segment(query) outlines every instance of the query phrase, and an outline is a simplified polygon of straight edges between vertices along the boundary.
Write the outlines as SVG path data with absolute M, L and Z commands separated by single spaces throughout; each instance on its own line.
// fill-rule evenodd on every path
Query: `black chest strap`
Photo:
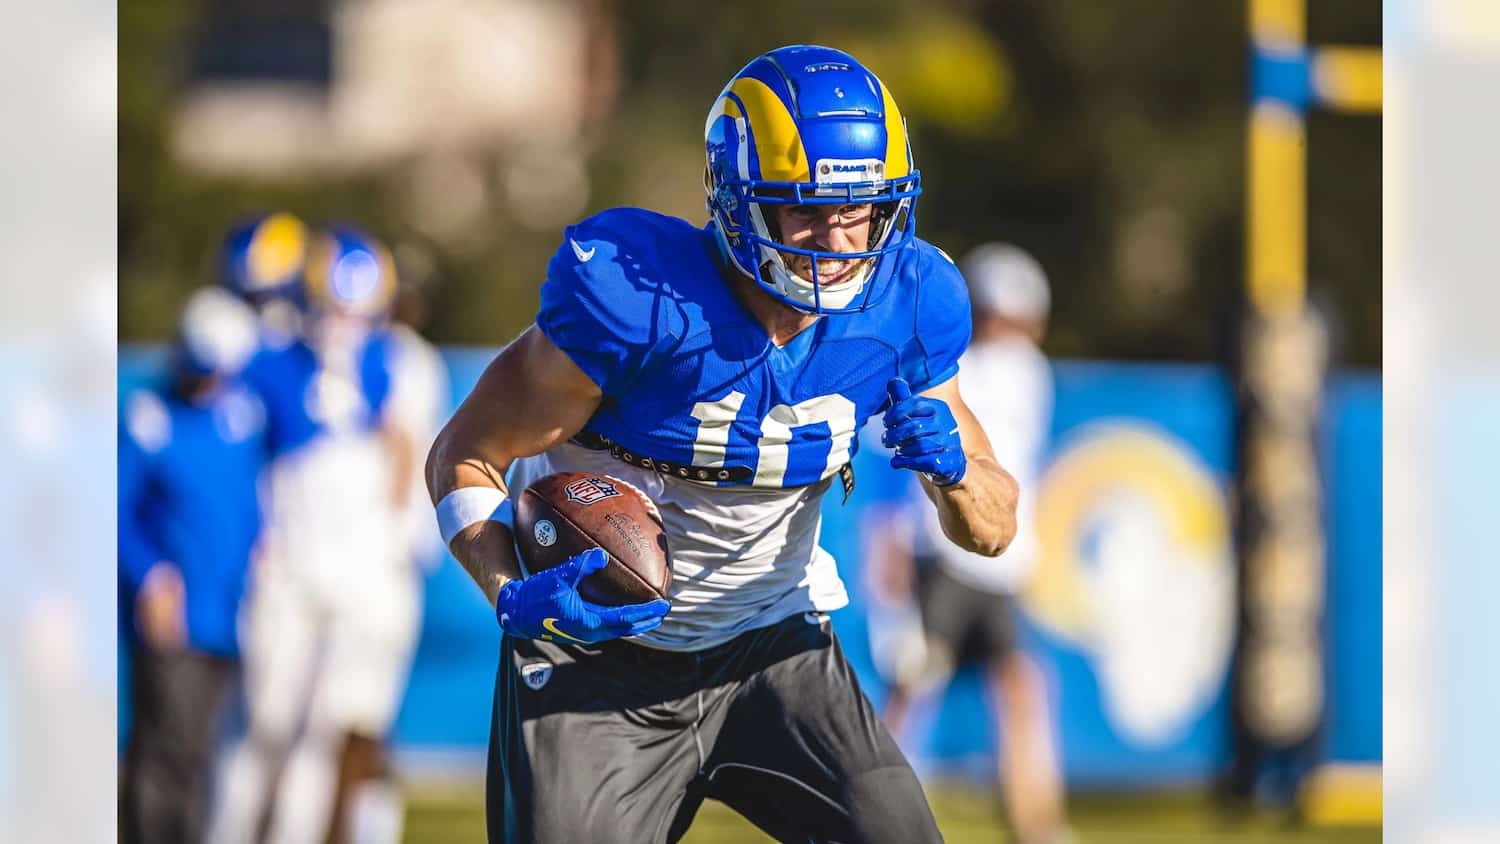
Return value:
M 749 467 L 740 466 L 728 467 L 704 467 L 655 459 L 647 456 L 636 454 L 601 434 L 589 431 L 581 431 L 571 439 L 576 444 L 593 451 L 608 451 L 612 457 L 626 463 L 664 475 L 705 482 L 744 482 L 751 479 L 752 473 Z
M 628 464 L 669 476 L 709 483 L 725 482 L 744 483 L 752 478 L 752 470 L 746 466 L 706 467 L 661 460 L 633 453 L 602 434 L 585 430 L 572 437 L 573 443 L 587 449 L 597 451 L 608 451 L 612 457 Z M 847 502 L 854 489 L 855 479 L 852 464 L 846 463 L 838 471 L 844 491 L 844 502 Z

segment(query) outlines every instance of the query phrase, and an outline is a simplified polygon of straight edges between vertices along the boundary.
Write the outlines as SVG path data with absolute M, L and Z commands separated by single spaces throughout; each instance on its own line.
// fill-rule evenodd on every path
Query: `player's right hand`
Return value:
M 506 634 L 520 638 L 586 644 L 644 633 L 658 627 L 670 608 L 670 603 L 662 599 L 620 606 L 605 606 L 586 601 L 578 592 L 577 585 L 586 576 L 606 567 L 609 558 L 601 548 L 592 548 L 573 557 L 558 566 L 538 572 L 524 579 L 507 581 L 500 590 L 496 606 L 497 619 Z

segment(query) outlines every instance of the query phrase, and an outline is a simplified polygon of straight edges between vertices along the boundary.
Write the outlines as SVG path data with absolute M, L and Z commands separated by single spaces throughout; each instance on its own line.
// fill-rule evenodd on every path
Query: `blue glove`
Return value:
M 500 590 L 496 607 L 497 617 L 503 632 L 514 637 L 586 644 L 644 633 L 659 626 L 670 607 L 669 602 L 661 599 L 622 606 L 604 606 L 584 600 L 576 588 L 583 578 L 608 566 L 608 557 L 602 549 L 592 548 L 555 567 L 538 572 L 524 579 L 507 581 Z
M 913 394 L 906 380 L 899 377 L 890 380 L 886 386 L 892 404 L 883 417 L 885 429 L 881 443 L 897 451 L 891 462 L 892 468 L 913 470 L 923 473 L 939 486 L 948 486 L 959 482 L 965 476 L 967 460 L 960 441 L 958 425 L 947 403 L 941 400 Z

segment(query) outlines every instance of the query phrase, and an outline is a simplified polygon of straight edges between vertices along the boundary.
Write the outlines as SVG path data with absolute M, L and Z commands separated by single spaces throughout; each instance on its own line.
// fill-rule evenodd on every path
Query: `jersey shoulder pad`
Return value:
M 915 308 L 915 335 L 922 352 L 922 371 L 908 375 L 914 393 L 942 384 L 957 374 L 960 357 L 968 347 L 972 332 L 971 306 L 966 282 L 953 260 L 942 249 L 916 238 L 913 245 L 918 251 L 915 267 L 918 275 Z
M 671 268 L 670 255 L 689 245 L 683 238 L 693 238 L 692 248 L 697 248 L 697 230 L 685 222 L 641 209 L 621 208 L 600 213 L 566 229 L 562 242 L 551 260 L 541 292 L 537 326 L 610 396 L 622 395 L 651 358 L 679 340 L 685 321 L 666 277 Z

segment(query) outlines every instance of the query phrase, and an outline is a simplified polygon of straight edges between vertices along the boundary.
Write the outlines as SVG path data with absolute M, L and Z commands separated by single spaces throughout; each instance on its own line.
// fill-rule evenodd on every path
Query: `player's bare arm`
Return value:
M 939 486 L 926 476 L 922 478 L 923 487 L 938 509 L 942 527 L 946 536 L 961 547 L 988 556 L 999 555 L 1010 545 L 1016 534 L 1019 487 L 1014 477 L 998 463 L 988 439 L 972 412 L 961 398 L 956 376 L 922 394 L 948 404 L 958 425 L 958 431 L 967 462 L 967 470 L 960 482 L 947 486 Z
M 502 351 L 490 365 L 436 439 L 427 457 L 426 474 L 429 493 L 435 504 L 454 490 L 465 487 L 488 487 L 505 492 L 504 475 L 514 459 L 539 454 L 568 439 L 582 428 L 603 399 L 599 387 L 541 332 L 533 325 Z M 477 521 L 455 535 L 448 546 L 493 605 L 503 584 L 521 575 L 508 527 L 497 521 Z

